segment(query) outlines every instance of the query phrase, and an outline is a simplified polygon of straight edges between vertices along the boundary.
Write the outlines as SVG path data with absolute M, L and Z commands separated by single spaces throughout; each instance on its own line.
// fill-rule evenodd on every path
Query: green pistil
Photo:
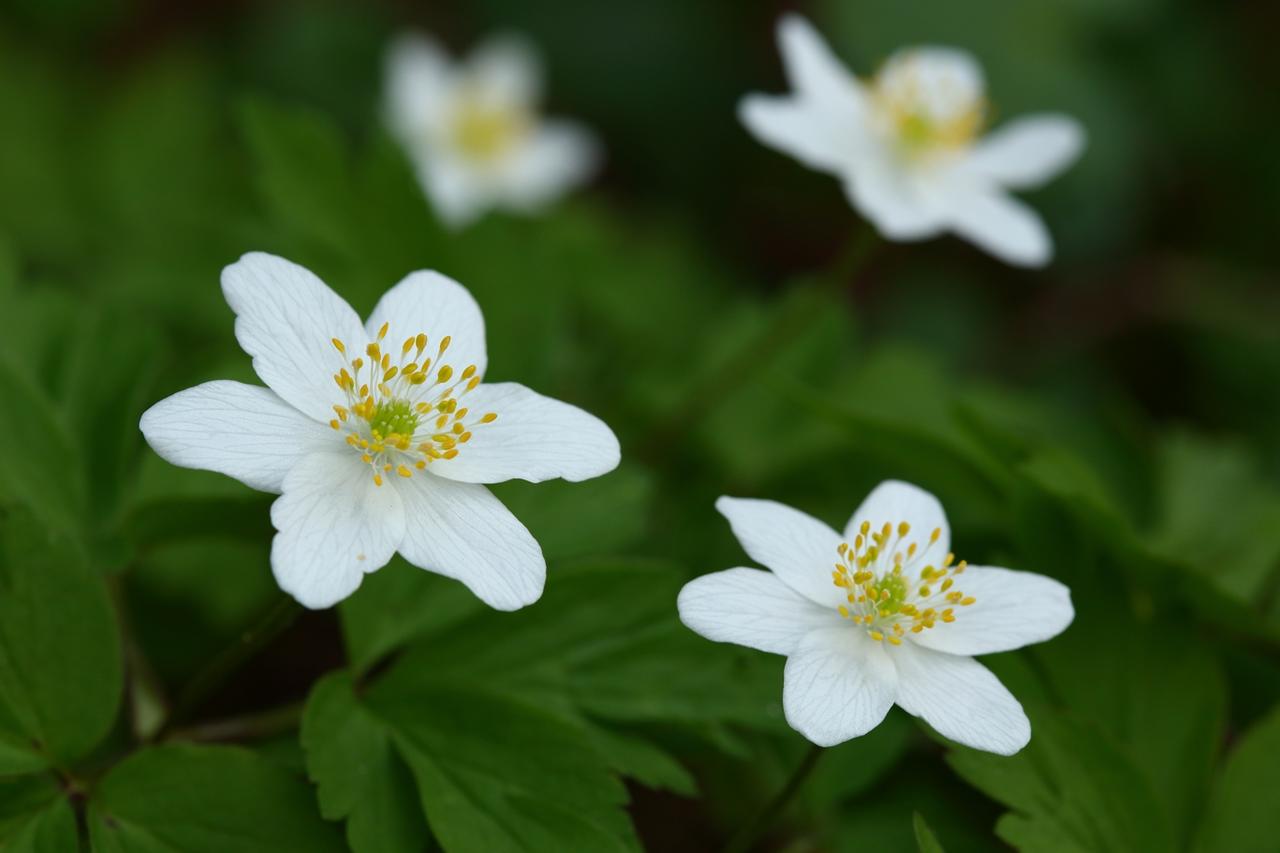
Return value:
M 370 421 L 371 430 L 384 437 L 394 434 L 408 438 L 413 436 L 418 429 L 419 418 L 410 401 L 392 399 L 378 404 Z

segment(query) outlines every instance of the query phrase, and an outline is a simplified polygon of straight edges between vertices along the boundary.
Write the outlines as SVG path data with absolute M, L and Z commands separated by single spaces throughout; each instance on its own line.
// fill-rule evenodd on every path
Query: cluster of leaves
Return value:
M 0 453 L 0 850 L 452 850 L 705 849 L 751 818 L 806 748 L 781 719 L 779 660 L 699 640 L 677 623 L 674 594 L 688 577 L 744 561 L 711 504 L 721 492 L 777 497 L 838 524 L 867 489 L 888 475 L 920 482 L 948 505 L 962 557 L 1055 575 L 1073 587 L 1078 622 L 1054 643 L 988 661 L 1027 706 L 1035 733 L 1029 749 L 1010 759 L 939 744 L 898 710 L 872 735 L 827 751 L 791 817 L 794 830 L 831 849 L 988 849 L 993 835 L 1030 850 L 1271 850 L 1280 730 L 1279 490 L 1267 470 L 1269 446 L 1217 408 L 1202 419 L 1245 437 L 1230 439 L 1145 417 L 1097 354 L 1023 347 L 1021 381 L 974 382 L 953 367 L 993 323 L 953 269 L 928 253 L 880 256 L 871 274 L 934 312 L 845 299 L 816 278 L 791 281 L 780 298 L 764 299 L 657 216 L 575 202 L 537 221 L 492 217 L 458 236 L 440 230 L 397 150 L 378 132 L 348 133 L 326 115 L 282 99 L 230 97 L 217 65 L 196 54 L 158 57 L 105 86 L 8 37 L 0 37 L 0 92 L 11 109 L 0 145 L 0 199 L 0 243 L 0 393 L 8 416 Z M 551 567 L 544 599 L 515 615 L 487 611 L 456 584 L 393 561 L 338 609 L 338 618 L 306 617 L 267 655 L 301 676 L 281 691 L 223 683 L 246 628 L 281 612 L 268 564 L 268 498 L 210 474 L 172 469 L 147 452 L 135 427 L 142 409 L 165 394 L 213 377 L 253 378 L 216 285 L 219 268 L 250 248 L 275 252 L 312 268 L 363 312 L 409 269 L 437 268 L 467 284 L 486 311 L 492 379 L 513 379 L 601 414 L 622 437 L 623 468 L 591 484 L 506 484 L 496 491 L 539 538 Z M 1194 274 L 1170 321 L 1205 364 L 1191 391 L 1280 385 L 1280 343 Z

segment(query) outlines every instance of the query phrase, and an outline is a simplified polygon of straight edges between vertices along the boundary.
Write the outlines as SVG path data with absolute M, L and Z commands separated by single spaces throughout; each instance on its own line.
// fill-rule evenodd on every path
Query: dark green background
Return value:
M 1072 585 L 1078 620 L 1060 639 L 988 660 L 1033 717 L 1033 744 L 1011 760 L 948 746 L 898 710 L 873 734 L 829 751 L 801 797 L 765 841 L 771 850 L 910 850 L 918 811 L 946 850 L 1274 851 L 1280 745 L 1280 300 L 1274 255 L 1280 208 L 1278 10 L 1274 3 L 1153 0 L 832 0 L 803 7 L 844 58 L 865 74 L 899 45 L 933 41 L 972 49 L 985 65 L 997 118 L 1050 109 L 1074 113 L 1089 130 L 1081 163 L 1030 199 L 1055 234 L 1057 259 L 1044 271 L 1011 270 L 954 238 L 878 247 L 862 271 L 834 296 L 822 274 L 863 227 L 835 183 L 752 141 L 733 116 L 742 93 L 784 88 L 771 30 L 781 4 L 674 0 L 412 3 L 170 3 L 10 0 L 0 16 L 0 850 L 320 850 L 349 844 L 359 851 L 714 849 L 757 813 L 805 751 L 781 718 L 781 659 L 704 642 L 677 623 L 673 597 L 685 578 L 747 562 L 712 503 L 722 493 L 779 498 L 837 525 L 881 478 L 907 478 L 939 494 L 949 512 L 960 557 L 1053 575 Z M 514 616 L 487 612 L 460 588 L 394 561 L 338 610 L 284 620 L 268 565 L 270 499 L 219 476 L 167 467 L 140 441 L 137 416 L 156 399 L 211 377 L 255 381 L 217 286 L 219 270 L 247 250 L 270 250 L 311 267 L 363 313 L 408 270 L 436 267 L 472 288 L 487 314 L 492 381 L 516 380 L 599 413 L 622 438 L 623 467 L 591 484 L 503 485 L 496 490 L 539 538 L 551 564 L 544 600 Z M 602 137 L 608 160 L 599 180 L 536 220 L 493 215 L 460 235 L 441 229 L 377 118 L 382 52 L 389 35 L 416 24 L 460 52 L 495 30 L 526 32 L 546 54 L 550 111 L 582 119 Z M 272 641 L 244 664 L 223 655 L 266 617 Z M 735 357 L 786 317 L 809 318 L 778 345 Z

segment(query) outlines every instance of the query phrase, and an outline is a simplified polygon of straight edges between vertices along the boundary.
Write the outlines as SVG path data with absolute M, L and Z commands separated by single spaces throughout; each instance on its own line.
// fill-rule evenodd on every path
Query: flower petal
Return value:
M 896 530 L 899 523 L 905 521 L 912 528 L 907 540 L 916 542 L 921 550 L 928 546 L 931 534 L 936 529 L 940 531 L 939 539 L 929 550 L 930 558 L 941 561 L 950 550 L 950 530 L 944 510 L 935 496 L 919 487 L 901 481 L 889 480 L 878 485 L 862 503 L 854 513 L 845 529 L 845 539 L 852 542 L 864 521 L 869 523 L 873 531 L 878 530 L 887 522 Z
M 843 112 L 861 115 L 864 110 L 864 98 L 861 87 L 854 76 L 836 56 L 808 20 L 796 14 L 789 14 L 780 19 L 777 36 L 789 84 L 800 97 L 823 112 L 834 115 Z
M 821 171 L 838 171 L 849 167 L 851 153 L 847 141 L 831 130 L 831 118 L 820 115 L 817 107 L 792 97 L 777 97 L 754 94 L 744 97 L 739 104 L 738 114 L 741 122 L 757 140 L 793 157 L 809 168 Z
M 713 641 L 734 643 L 767 652 L 786 655 L 795 654 L 803 638 L 816 629 L 838 625 L 839 618 L 834 610 L 820 607 L 797 593 L 770 572 L 748 568 L 735 568 L 705 575 L 687 583 L 679 593 L 677 604 L 681 621 L 692 630 Z
M 433 359 L 434 369 L 442 364 L 453 365 L 455 377 L 469 365 L 474 365 L 482 376 L 487 364 L 484 320 L 480 308 L 468 290 L 453 279 L 434 271 L 417 271 L 410 274 L 383 295 L 368 320 L 365 333 L 373 340 L 385 322 L 389 327 L 384 348 L 395 358 L 399 357 L 401 343 L 407 338 L 424 332 L 428 338 L 426 354 Z M 450 343 L 442 358 L 438 356 L 438 347 L 446 335 L 450 337 Z
M 571 188 L 584 182 L 596 168 L 601 158 L 600 147 L 594 136 L 579 124 L 566 121 L 545 121 L 539 125 L 526 142 L 517 148 L 502 168 L 501 191 L 506 205 L 518 211 L 534 212 L 553 201 Z
M 272 543 L 271 564 L 279 586 L 307 607 L 315 609 L 330 607 L 355 592 L 365 573 L 376 571 L 389 561 L 404 534 L 405 514 L 399 494 L 390 485 L 376 486 L 367 465 L 345 447 L 306 456 L 284 477 L 283 494 L 272 504 L 271 519 L 278 532 Z
M 772 571 L 792 589 L 821 606 L 835 608 L 844 603 L 846 594 L 832 582 L 832 571 L 839 556 L 837 550 L 841 541 L 839 535 L 824 523 L 800 511 L 774 501 L 725 497 L 717 499 L 716 509 L 728 519 L 735 535 L 746 551 L 753 559 Z
M 1068 588 L 1056 580 L 1037 574 L 992 567 L 968 566 L 962 575 L 954 577 L 956 588 L 977 599 L 971 606 L 956 608 L 955 622 L 940 624 L 911 638 L 921 646 L 957 655 L 978 655 L 1007 651 L 1050 639 L 1063 631 L 1072 621 L 1074 612 Z
M 422 187 L 439 219 L 451 229 L 459 230 L 475 221 L 494 203 L 493 193 L 489 185 L 491 180 L 466 163 L 464 159 L 434 146 L 414 142 L 407 145 L 407 150 L 414 163 Z
M 399 549 L 406 560 L 419 567 L 460 581 L 488 605 L 500 610 L 515 610 L 535 602 L 541 595 L 545 580 L 545 562 L 540 548 L 527 529 L 484 486 L 454 482 L 425 473 L 395 483 L 404 500 L 408 522 L 404 540 Z
M 1040 267 L 1048 263 L 1052 255 L 1052 242 L 1047 230 L 1037 213 L 1021 202 L 998 191 L 988 190 L 978 190 L 971 192 L 955 193 L 949 217 L 953 231 L 1003 261 L 1015 266 Z
M 386 64 L 386 119 L 390 128 L 405 142 L 427 138 L 444 120 L 452 87 L 450 62 L 446 53 L 434 40 L 419 34 L 406 34 L 395 39 L 387 53 Z
M 1034 188 L 1045 183 L 1077 159 L 1085 145 L 1085 133 L 1079 122 L 1066 115 L 1043 114 L 1024 117 L 1007 123 L 978 142 L 970 155 L 967 166 L 975 175 L 1012 189 Z
M 1025 746 L 1030 738 L 1030 724 L 1019 702 L 986 667 L 971 658 L 937 652 L 906 642 L 888 651 L 898 675 L 897 702 L 903 709 L 927 722 L 942 735 L 956 742 L 978 749 L 1011 756 Z
M 459 455 L 451 460 L 436 460 L 431 464 L 430 473 L 453 480 L 471 483 L 493 483 L 516 479 L 539 482 L 558 477 L 575 482 L 603 475 L 616 468 L 620 460 L 619 442 L 613 432 L 601 420 L 579 408 L 539 394 L 517 383 L 499 383 L 479 386 L 461 400 L 470 411 L 469 421 L 489 412 L 498 414 L 495 422 L 474 424 L 471 439 L 461 447 Z
M 844 182 L 846 194 L 856 210 L 873 224 L 885 239 L 897 241 L 911 241 L 935 237 L 945 229 L 946 220 L 928 196 L 919 191 L 912 176 L 893 163 L 885 152 L 875 150 L 874 146 L 868 146 L 860 157 L 856 167 Z
M 149 445 L 165 460 L 181 467 L 214 471 L 232 477 L 256 490 L 279 493 L 287 473 L 307 454 L 336 443 L 332 430 L 295 410 L 269 389 L 226 380 L 211 381 L 179 392 L 153 405 L 141 417 L 140 428 Z
M 465 71 L 467 82 L 479 97 L 498 103 L 520 107 L 532 105 L 541 97 L 542 77 L 539 59 L 531 43 L 519 36 L 512 34 L 493 36 L 475 49 L 467 59 Z
M 844 626 L 813 631 L 802 640 L 796 653 L 788 658 L 784 672 L 783 709 L 789 724 L 812 742 L 821 746 L 832 746 L 867 733 L 883 720 L 894 701 L 896 673 L 883 647 L 867 638 L 864 632 Z
M 237 316 L 234 332 L 243 350 L 252 356 L 255 371 L 274 392 L 301 412 L 323 423 L 332 417 L 332 404 L 342 398 L 332 378 L 345 362 L 330 341 L 336 337 L 351 345 L 357 344 L 364 334 L 357 315 L 348 304 L 310 271 L 285 259 L 254 251 L 222 270 L 221 283 L 226 300 Z

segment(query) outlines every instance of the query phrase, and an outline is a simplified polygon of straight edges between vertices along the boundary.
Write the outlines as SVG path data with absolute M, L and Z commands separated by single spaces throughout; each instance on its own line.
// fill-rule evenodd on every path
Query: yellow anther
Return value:
M 391 472 L 392 471 L 394 467 L 392 464 L 388 463 L 384 465 L 384 469 L 383 470 L 387 472 Z
M 379 362 L 381 358 L 381 350 L 377 342 L 372 342 L 367 345 L 365 352 L 371 359 L 375 363 Z
M 445 459 L 453 459 L 458 455 L 458 451 L 455 449 L 452 449 L 445 451 L 443 455 Z
M 380 487 L 383 483 L 382 477 L 378 474 L 374 474 L 374 477 L 373 477 L 375 485 Z
M 389 327 L 389 322 L 384 322 L 379 331 L 377 337 L 378 341 L 380 341 L 384 338 L 388 331 Z
M 406 354 L 413 348 L 415 341 L 415 337 L 411 337 L 406 339 L 402 346 L 402 356 Z
M 473 364 L 466 367 L 461 375 L 462 380 L 468 379 L 475 375 L 477 370 L 476 365 Z
M 468 431 L 469 432 L 463 432 L 459 437 L 459 443 L 466 443 L 472 438 L 472 433 Z
M 474 376 L 467 382 L 466 389 L 468 392 L 474 390 L 480 383 L 482 377 Z
M 427 462 L 424 460 L 419 460 L 415 463 L 415 467 L 419 470 L 422 470 L 426 468 Z
M 372 457 L 366 453 L 361 455 L 361 461 L 366 464 L 371 464 L 373 461 Z
M 959 602 L 961 606 L 967 606 L 971 605 L 976 602 L 976 598 L 972 596 L 967 596 Z
M 838 545 L 837 551 L 839 555 L 843 557 L 848 550 L 849 547 L 847 543 L 843 542 Z
M 332 419 L 329 423 L 332 429 L 336 430 L 340 429 L 340 422 L 336 419 Z
M 870 529 L 870 525 L 868 521 L 864 521 L 860 527 L 860 532 L 864 537 L 868 535 Z
M 950 589 L 953 584 L 953 579 L 947 577 L 942 583 L 940 587 L 941 591 L 945 592 Z
M 904 537 L 908 534 L 910 530 L 910 526 L 907 522 L 903 521 L 898 526 L 898 536 Z
M 395 366 L 391 366 L 384 374 L 384 381 L 388 381 L 394 378 L 399 373 L 399 369 Z
M 419 333 L 415 339 L 415 346 L 417 351 L 420 352 L 425 348 L 428 338 L 424 333 Z
M 444 365 L 439 370 L 437 376 L 437 382 L 447 382 L 452 377 L 453 371 L 452 367 L 449 365 Z
M 455 423 L 452 428 L 453 434 L 459 435 L 465 431 L 465 428 L 462 423 Z
M 838 606 L 838 611 L 842 618 L 849 618 L 850 614 L 848 608 L 844 605 Z
M 438 349 L 438 353 L 442 355 L 449 346 L 451 342 L 451 336 L 446 335 L 441 341 Z
M 919 593 L 920 597 L 925 598 L 929 597 L 932 593 L 931 589 L 927 586 L 921 586 L 919 589 Z
M 936 543 L 940 539 L 941 533 L 941 527 L 935 529 L 931 532 L 930 539 L 930 544 Z
M 408 381 L 413 385 L 421 385 L 426 381 L 427 377 L 425 373 L 418 372 L 408 376 Z
M 402 477 L 406 478 L 410 478 L 412 475 L 412 471 L 405 465 L 401 464 L 397 469 L 397 473 Z
M 882 641 L 884 639 L 884 635 L 878 631 L 870 631 L 869 634 L 870 638 L 878 642 Z
M 892 644 L 896 646 L 900 646 L 902 644 L 902 640 L 897 636 L 889 636 L 888 641 Z
M 344 343 L 339 339 L 335 337 L 330 340 L 333 345 L 340 353 L 345 354 L 346 351 Z

